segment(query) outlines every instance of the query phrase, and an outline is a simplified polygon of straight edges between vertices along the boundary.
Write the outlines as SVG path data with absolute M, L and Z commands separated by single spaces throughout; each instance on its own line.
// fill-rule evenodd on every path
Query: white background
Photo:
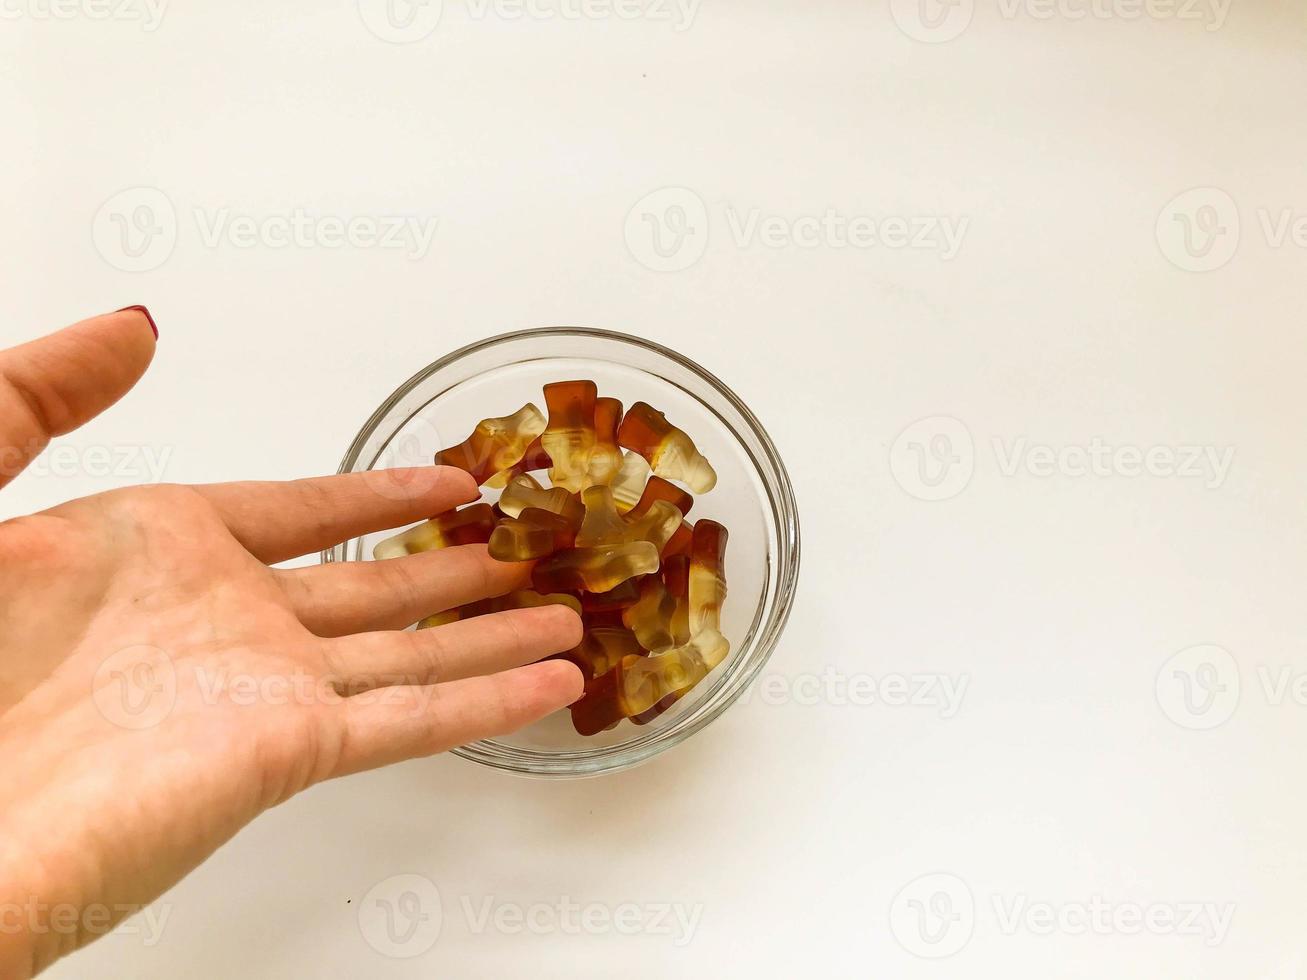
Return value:
M 1276 685 L 1307 671 L 1304 242 L 1275 234 L 1285 216 L 1304 215 L 1305 7 L 1297 0 L 1138 6 L 1127 0 L 1079 4 L 703 0 L 688 25 L 675 10 L 628 21 L 593 5 L 578 19 L 450 1 L 426 37 L 392 44 L 369 29 L 385 11 L 369 0 L 179 3 L 156 25 L 96 14 L 95 1 L 52 20 L 46 0 L 6 0 L 0 26 L 0 343 L 16 342 L 98 311 L 147 302 L 163 329 L 157 362 L 131 398 L 69 441 L 72 461 L 23 477 L 0 498 L 0 517 L 147 477 L 144 450 L 165 455 L 168 481 L 290 477 L 332 471 L 363 418 L 412 371 L 462 343 L 515 328 L 573 322 L 629 331 L 679 348 L 729 382 L 768 426 L 794 478 L 804 529 L 801 594 L 763 688 L 692 742 L 633 772 L 586 782 L 534 783 L 442 757 L 319 787 L 262 818 L 161 901 L 169 916 L 159 943 L 116 934 L 51 971 L 54 978 L 687 977 L 1303 977 L 1307 708 Z M 316 219 L 400 216 L 439 222 L 428 251 L 204 238 L 223 217 L 277 218 L 299 209 Z M 751 237 L 732 222 L 826 215 L 842 220 L 944 217 L 967 228 L 959 250 L 840 244 L 834 231 Z M 379 953 L 375 902 L 409 891 L 427 905 L 404 959 Z M 895 703 L 896 677 L 966 685 L 959 705 Z M 1235 454 L 1227 471 L 1168 472 L 1167 447 Z M 149 247 L 114 235 L 158 195 Z M 137 456 L 136 471 L 96 476 L 94 447 Z M 661 903 L 699 917 L 689 937 L 652 916 Z M 1064 449 L 1128 449 L 1093 472 Z M 563 902 L 593 907 L 588 932 L 561 927 Z M 1234 910 L 1225 930 L 1202 911 L 1187 931 L 1188 902 Z M 622 935 L 608 916 L 634 915 L 637 935 Z M 1127 447 L 1155 451 L 1145 472 Z M 514 908 L 537 923 L 515 931 Z

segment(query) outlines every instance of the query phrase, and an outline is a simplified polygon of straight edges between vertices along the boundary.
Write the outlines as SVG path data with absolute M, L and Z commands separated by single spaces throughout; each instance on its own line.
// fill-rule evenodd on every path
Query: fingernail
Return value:
M 157 341 L 159 337 L 159 330 L 149 310 L 143 305 L 134 305 L 122 309 L 115 312 L 124 312 L 129 310 L 141 312 L 147 319 Z

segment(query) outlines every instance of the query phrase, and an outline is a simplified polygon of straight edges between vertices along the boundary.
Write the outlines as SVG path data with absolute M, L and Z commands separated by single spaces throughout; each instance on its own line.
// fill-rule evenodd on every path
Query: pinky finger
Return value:
M 429 756 L 476 740 L 508 734 L 526 726 L 576 701 L 584 691 L 581 673 L 573 664 L 564 661 L 546 661 L 495 674 L 435 685 L 385 688 L 348 698 L 339 703 L 342 751 L 333 776 L 342 776 L 414 758 Z

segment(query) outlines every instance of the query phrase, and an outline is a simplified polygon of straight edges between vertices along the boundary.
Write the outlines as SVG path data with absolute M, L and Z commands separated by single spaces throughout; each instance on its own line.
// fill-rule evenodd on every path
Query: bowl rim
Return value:
M 501 345 L 535 337 L 580 337 L 628 344 L 664 357 L 701 379 L 737 413 L 757 442 L 770 473 L 759 473 L 772 492 L 769 496 L 782 548 L 777 557 L 777 584 L 774 608 L 754 639 L 751 662 L 731 682 L 719 701 L 665 738 L 653 737 L 630 744 L 605 747 L 582 762 L 563 752 L 551 757 L 549 762 L 519 762 L 482 748 L 486 740 L 452 748 L 452 754 L 492 768 L 533 777 L 572 778 L 601 775 L 631 768 L 687 740 L 723 715 L 753 681 L 772 656 L 790 616 L 798 586 L 801 546 L 798 511 L 790 476 L 765 427 L 744 402 L 714 374 L 684 354 L 645 338 L 603 328 L 576 326 L 550 326 L 509 331 L 466 344 L 432 362 L 395 389 L 369 417 L 350 444 L 337 471 L 340 475 L 353 472 L 365 448 L 382 422 L 401 401 L 432 376 L 471 355 Z M 348 540 L 320 553 L 321 564 L 338 562 L 337 552 L 347 548 Z

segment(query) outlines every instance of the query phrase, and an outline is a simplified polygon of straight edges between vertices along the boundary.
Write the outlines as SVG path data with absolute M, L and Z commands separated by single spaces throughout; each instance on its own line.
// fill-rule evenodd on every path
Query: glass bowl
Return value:
M 627 407 L 642 399 L 665 413 L 671 422 L 688 433 L 716 469 L 719 479 L 714 491 L 696 497 L 691 519 L 710 517 L 730 531 L 725 564 L 728 594 L 722 613 L 722 630 L 732 645 L 727 659 L 674 707 L 643 727 L 624 721 L 611 731 L 587 738 L 576 735 L 565 710 L 511 736 L 474 743 L 454 750 L 460 756 L 488 766 L 536 776 L 567 777 L 594 775 L 629 768 L 687 739 L 718 717 L 736 700 L 769 659 L 788 619 L 799 572 L 799 524 L 791 483 L 772 442 L 752 412 L 716 377 L 680 354 L 643 339 L 598 329 L 559 327 L 516 332 L 487 339 L 451 353 L 422 370 L 388 397 L 358 433 L 341 464 L 340 473 L 430 464 L 436 450 L 461 442 L 481 418 L 510 414 L 529 400 L 544 410 L 542 388 L 545 383 L 582 378 L 595 381 L 601 395 L 619 398 Z M 374 545 L 393 531 L 358 537 L 322 554 L 322 562 L 371 560 Z M 482 500 L 495 501 L 499 492 L 483 488 Z

